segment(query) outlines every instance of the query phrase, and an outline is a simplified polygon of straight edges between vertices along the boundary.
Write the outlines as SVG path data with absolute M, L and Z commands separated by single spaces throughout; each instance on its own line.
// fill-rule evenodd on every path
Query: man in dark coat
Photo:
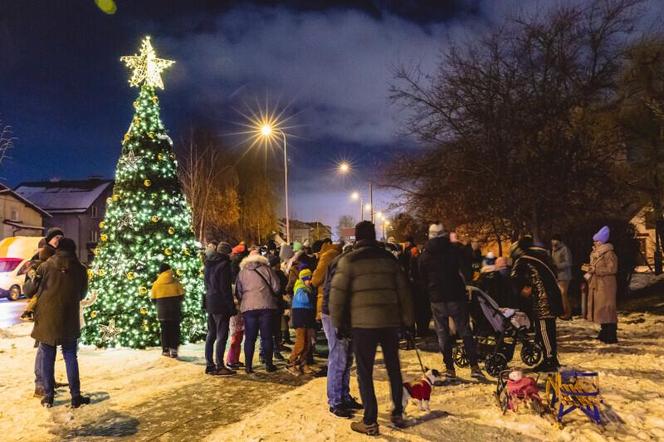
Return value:
M 465 351 L 471 366 L 471 376 L 481 379 L 485 377 L 479 367 L 475 340 L 469 326 L 468 299 L 466 292 L 465 282 L 461 272 L 462 264 L 462 258 L 459 248 L 450 242 L 449 236 L 445 234 L 443 224 L 432 224 L 429 229 L 429 240 L 425 245 L 419 260 L 420 276 L 423 286 L 428 292 L 440 347 L 446 368 L 446 376 L 451 379 L 456 377 L 452 353 L 454 343 L 450 336 L 449 320 L 450 316 L 456 325 L 457 333 L 463 340 Z
M 86 296 L 88 279 L 86 270 L 76 257 L 76 246 L 73 240 L 63 237 L 59 242 L 56 254 L 40 266 L 36 276 L 39 280 L 38 301 L 35 312 L 35 324 L 31 336 L 39 342 L 39 350 L 42 354 L 41 359 L 41 373 L 43 378 L 45 394 L 41 402 L 46 407 L 52 407 L 55 387 L 53 373 L 57 346 L 61 346 L 65 362 L 71 397 L 71 404 L 73 409 L 90 402 L 90 398 L 81 395 L 78 363 L 77 358 L 77 341 L 80 336 L 80 301 Z
M 400 327 L 412 327 L 414 323 L 413 307 L 408 282 L 396 258 L 375 240 L 375 226 L 370 222 L 364 221 L 357 224 L 355 230 L 356 242 L 353 251 L 341 256 L 332 279 L 329 300 L 329 311 L 333 326 L 343 335 L 351 334 L 356 361 L 361 396 L 364 407 L 363 421 L 351 423 L 353 431 L 376 436 L 379 432 L 377 421 L 377 405 L 373 382 L 373 369 L 377 346 L 381 345 L 389 379 L 393 404 L 391 421 L 398 427 L 404 427 L 402 396 L 403 387 L 398 350 Z
M 537 340 L 544 352 L 544 360 L 533 370 L 538 371 L 555 371 L 559 366 L 557 355 L 556 318 L 563 313 L 561 294 L 557 282 L 557 277 L 551 257 L 545 249 L 534 245 L 531 237 L 524 237 L 512 246 L 511 253 L 513 263 L 511 278 L 515 292 L 520 294 L 525 299 L 529 309 L 531 320 L 534 321 Z
M 230 255 L 232 250 L 230 244 L 221 241 L 215 251 L 207 251 L 204 270 L 205 294 L 203 301 L 204 308 L 208 314 L 208 330 L 205 347 L 205 355 L 207 364 L 205 374 L 225 376 L 236 373 L 224 365 L 224 354 L 229 332 L 230 318 L 237 313 L 234 303 L 232 288 L 232 273 Z M 216 365 L 213 356 L 213 349 L 216 356 Z

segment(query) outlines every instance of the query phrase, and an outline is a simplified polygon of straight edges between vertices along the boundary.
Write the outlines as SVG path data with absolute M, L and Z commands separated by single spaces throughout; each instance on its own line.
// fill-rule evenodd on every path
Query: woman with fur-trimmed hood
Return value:
M 266 369 L 269 373 L 277 369 L 272 363 L 273 351 L 273 323 L 276 319 L 276 314 L 278 310 L 277 297 L 281 290 L 279 278 L 269 265 L 268 259 L 260 255 L 259 250 L 252 250 L 249 255 L 240 262 L 240 270 L 236 282 L 236 296 L 240 304 L 240 310 L 244 318 L 245 336 L 244 348 L 245 358 L 245 372 L 253 373 L 252 364 L 256 340 L 260 329 L 261 341 L 261 347 L 264 351 Z

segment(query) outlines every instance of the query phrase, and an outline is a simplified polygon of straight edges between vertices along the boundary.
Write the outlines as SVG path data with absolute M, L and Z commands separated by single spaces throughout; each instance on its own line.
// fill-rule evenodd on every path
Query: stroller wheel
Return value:
M 463 368 L 469 366 L 469 361 L 464 348 L 463 345 L 455 345 L 453 349 L 453 358 L 454 362 L 458 367 Z
M 543 355 L 542 350 L 538 344 L 533 342 L 524 342 L 520 353 L 521 359 L 525 364 L 532 367 L 536 365 L 541 360 Z
M 508 363 L 507 359 L 503 354 L 499 353 L 495 353 L 487 356 L 485 363 L 485 369 L 490 376 L 496 377 L 506 368 Z

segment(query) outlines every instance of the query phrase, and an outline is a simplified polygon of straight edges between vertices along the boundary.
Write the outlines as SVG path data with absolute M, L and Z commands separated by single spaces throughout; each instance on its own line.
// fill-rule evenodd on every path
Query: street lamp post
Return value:
M 270 124 L 266 123 L 262 125 L 261 130 L 262 137 L 271 138 L 273 132 L 279 133 L 282 137 L 283 143 L 284 165 L 284 189 L 285 211 L 286 233 L 286 242 L 290 244 L 290 229 L 289 206 L 288 179 L 288 167 L 287 144 L 287 138 L 285 132 L 282 130 L 274 127 Z
M 360 193 L 356 191 L 351 194 L 351 199 L 354 200 L 359 200 L 360 204 L 360 221 L 364 221 L 364 206 L 363 199 Z

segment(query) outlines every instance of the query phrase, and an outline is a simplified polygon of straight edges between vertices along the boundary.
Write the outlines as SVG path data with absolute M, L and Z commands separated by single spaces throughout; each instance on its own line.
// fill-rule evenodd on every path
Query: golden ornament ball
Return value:
M 102 242 L 106 242 L 108 239 L 108 235 L 106 234 L 102 234 L 100 237 L 100 238 Z
M 155 215 L 154 214 L 151 218 L 151 220 L 154 224 L 155 223 L 159 222 L 159 216 Z
M 96 318 L 97 314 L 98 314 L 97 311 L 93 311 L 90 313 L 90 317 L 92 318 Z
M 128 272 L 126 275 L 126 276 L 128 280 L 132 280 L 136 277 L 135 276 L 134 272 Z
M 112 197 L 112 201 L 118 201 L 120 198 L 119 194 L 113 194 Z
M 88 268 L 87 273 L 89 279 L 93 278 L 94 274 L 93 270 Z
M 148 293 L 148 291 L 147 287 L 143 286 L 139 287 L 139 294 L 144 295 Z
M 105 222 L 103 221 L 102 220 L 99 224 L 99 228 L 103 229 L 105 226 Z
M 140 308 L 140 312 L 142 315 L 146 315 L 147 313 L 147 309 L 143 307 Z
M 169 227 L 168 229 L 168 233 L 171 235 L 175 234 L 175 228 L 173 227 Z
M 98 275 L 103 277 L 104 275 L 105 277 L 106 271 L 103 269 L 99 269 L 97 272 Z
M 165 158 L 164 154 L 163 153 L 159 153 L 157 156 L 158 160 L 164 160 Z
M 178 276 L 182 276 L 184 272 L 180 269 L 178 269 L 177 268 L 176 273 Z
M 172 255 L 172 249 L 167 247 L 167 248 L 164 249 L 164 254 L 168 256 Z
M 145 179 L 143 183 L 145 187 L 150 187 L 152 184 L 151 180 L 147 179 Z

